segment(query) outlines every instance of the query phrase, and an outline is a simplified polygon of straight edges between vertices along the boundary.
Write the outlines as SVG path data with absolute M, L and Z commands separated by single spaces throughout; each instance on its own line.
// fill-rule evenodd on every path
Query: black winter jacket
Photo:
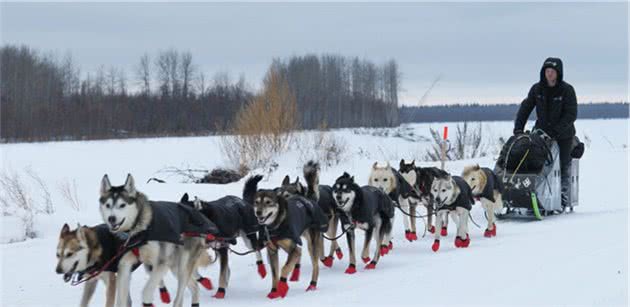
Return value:
M 557 58 L 549 58 L 545 60 L 540 72 L 540 81 L 531 87 L 527 97 L 522 102 L 516 117 L 514 128 L 515 134 L 523 131 L 526 123 L 533 109 L 535 108 L 537 117 L 535 128 L 544 130 L 550 137 L 560 140 L 571 138 L 575 135 L 576 131 L 574 125 L 577 115 L 577 98 L 573 87 L 568 83 L 563 80 L 563 68 L 562 61 Z M 545 68 L 554 68 L 558 73 L 558 80 L 556 86 L 550 87 L 546 83 L 545 72 Z

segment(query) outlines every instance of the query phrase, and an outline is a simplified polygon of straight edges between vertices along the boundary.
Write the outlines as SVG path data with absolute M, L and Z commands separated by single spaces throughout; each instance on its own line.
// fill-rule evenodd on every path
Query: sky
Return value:
M 37 49 L 62 55 L 70 52 L 84 73 L 95 71 L 101 65 L 125 68 L 129 79 L 133 79 L 133 69 L 145 51 L 151 55 L 171 47 L 192 53 L 194 62 L 209 76 L 226 70 L 235 78 L 242 74 L 254 88 L 258 86 L 272 59 L 295 55 L 331 53 L 365 58 L 379 64 L 391 59 L 397 60 L 402 75 L 400 101 L 404 105 L 470 103 L 518 103 L 524 98 L 532 84 L 538 80 L 540 67 L 547 56 L 560 57 L 564 62 L 565 80 L 574 86 L 580 102 L 628 101 L 628 3 L 555 3 L 549 2 L 507 3 L 203 3 L 27 3 L 1 2 L 0 7 L 2 44 L 24 44 Z M 440 79 L 421 102 L 422 98 L 436 78 Z

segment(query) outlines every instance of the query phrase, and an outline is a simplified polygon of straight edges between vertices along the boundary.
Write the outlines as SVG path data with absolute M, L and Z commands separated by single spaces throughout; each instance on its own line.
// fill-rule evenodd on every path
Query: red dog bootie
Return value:
M 349 264 L 348 268 L 345 270 L 345 274 L 353 274 L 357 272 L 356 269 L 356 265 L 354 264 Z
M 405 230 L 405 237 L 408 241 L 412 242 L 413 240 L 412 235 L 410 230 Z
M 445 226 L 444 225 L 441 229 L 441 235 L 443 236 L 447 236 L 448 234 L 447 227 Z
M 294 282 L 299 281 L 300 273 L 300 264 L 298 263 L 299 264 L 295 264 L 294 269 L 292 272 L 290 279 L 290 281 Z
M 280 296 L 280 295 L 277 290 L 276 288 L 272 288 L 270 292 L 267 296 L 269 299 L 273 299 L 281 297 Z
M 335 251 L 336 256 L 340 261 L 343 257 L 343 253 L 341 249 L 339 248 L 338 247 Z
M 379 252 L 381 256 L 381 257 L 385 255 L 389 252 L 388 247 L 386 245 L 382 245 L 380 246 L 380 250 Z
M 418 239 L 418 237 L 415 231 L 411 231 L 411 235 L 410 236 L 412 240 L 413 241 L 417 241 Z
M 365 263 L 366 263 L 370 262 L 371 258 L 369 257 L 362 257 L 362 261 Z
M 376 262 L 372 261 L 370 263 L 365 266 L 366 271 L 367 270 L 371 270 L 375 269 L 376 266 Z
M 159 288 L 159 292 L 161 301 L 166 304 L 169 304 L 171 301 L 170 295 L 167 289 L 167 288 L 163 287 L 165 288 Z
M 309 285 L 306 290 L 307 292 L 310 291 L 315 291 L 317 289 L 316 285 L 317 285 L 316 281 L 311 281 Z
M 388 245 L 388 248 L 390 251 L 393 250 L 393 244 L 391 240 Z
M 497 227 L 496 223 L 493 223 L 493 228 L 491 232 L 493 233 L 491 233 L 493 237 L 496 236 Z
M 223 288 L 218 288 L 217 292 L 213 296 L 214 298 L 219 299 L 224 299 L 225 297 L 225 289 Z
M 259 275 L 262 279 L 264 279 L 267 273 L 266 270 L 266 268 L 262 260 L 258 260 L 260 261 L 256 261 L 257 266 L 257 270 Z
M 289 289 L 286 278 L 282 277 L 278 283 L 277 287 L 277 291 L 279 295 L 283 298 L 286 296 Z
M 435 230 L 435 226 L 432 225 L 428 230 L 430 233 L 435 234 L 436 228 Z
M 440 246 L 440 240 L 436 239 L 435 241 L 434 239 L 434 242 L 432 246 L 432 250 L 435 252 L 437 252 L 439 250 Z
M 470 239 L 468 234 L 466 234 L 466 239 L 462 240 L 461 241 L 461 246 L 459 247 L 465 248 L 469 247 L 470 243 Z
M 200 278 L 196 280 L 205 288 L 208 290 L 212 290 L 213 288 L 213 286 L 211 280 L 205 277 L 200 277 Z
M 328 267 L 332 267 L 333 263 L 334 260 L 332 256 L 328 256 L 326 257 L 322 260 L 321 261 L 324 265 L 324 266 Z

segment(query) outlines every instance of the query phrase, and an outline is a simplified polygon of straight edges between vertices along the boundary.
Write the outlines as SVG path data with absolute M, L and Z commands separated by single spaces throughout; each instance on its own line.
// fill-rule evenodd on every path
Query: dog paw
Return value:
M 166 304 L 169 304 L 171 301 L 170 295 L 167 289 L 167 288 L 163 287 L 165 288 L 159 288 L 159 292 L 161 301 Z
M 326 257 L 322 260 L 321 261 L 324 265 L 324 266 L 328 267 L 332 267 L 333 263 L 334 260 L 332 256 L 328 256 Z
M 290 281 L 294 282 L 299 281 L 300 273 L 300 265 L 298 264 L 296 264 L 293 271 L 292 272 L 290 279 Z
M 305 291 L 315 291 L 317 289 L 316 284 L 316 282 L 315 281 L 311 281 L 309 285 Z
M 411 237 L 411 231 L 409 230 L 405 230 L 405 239 L 406 239 L 411 242 L 412 241 L 413 241 Z
M 435 230 L 435 226 L 431 226 L 428 230 L 430 233 L 435 234 L 436 228 Z
M 489 238 L 493 237 L 492 236 L 492 231 L 488 229 L 487 228 L 484 232 L 484 237 Z
M 356 270 L 356 266 L 354 264 L 350 264 L 346 270 L 345 269 L 345 274 L 353 274 L 357 272 Z
M 259 276 L 263 279 L 265 278 L 267 274 L 265 265 L 264 264 L 262 261 L 257 261 L 257 269 Z
M 447 227 L 442 227 L 441 230 L 441 235 L 443 236 L 447 236 L 448 234 Z
M 364 267 L 366 268 L 364 269 L 368 270 L 372 270 L 376 268 L 376 262 L 372 261 Z
M 286 278 L 281 278 L 279 282 L 278 281 L 277 290 L 278 294 L 283 298 L 287 295 L 289 288 Z
M 417 241 L 418 239 L 418 237 L 415 231 L 412 231 L 410 234 L 410 239 L 411 237 L 412 241 Z
M 225 297 L 225 289 L 221 288 L 219 288 L 216 293 L 212 297 L 216 299 L 224 299 Z
M 341 249 L 339 248 L 338 247 L 335 251 L 336 256 L 340 261 L 343 257 L 343 253 Z
M 366 263 L 370 262 L 371 258 L 369 257 L 362 257 L 362 261 L 365 263 Z
M 465 240 L 461 240 L 461 246 L 459 247 L 465 248 L 469 247 L 470 243 L 470 239 L 468 234 L 466 234 L 466 238 Z
M 440 240 L 438 240 L 436 239 L 432 245 L 432 249 L 435 253 L 436 252 L 439 250 L 440 246 Z
M 205 288 L 208 290 L 212 290 L 213 288 L 213 287 L 212 283 L 210 279 L 205 277 L 200 277 L 200 278 L 196 280 Z

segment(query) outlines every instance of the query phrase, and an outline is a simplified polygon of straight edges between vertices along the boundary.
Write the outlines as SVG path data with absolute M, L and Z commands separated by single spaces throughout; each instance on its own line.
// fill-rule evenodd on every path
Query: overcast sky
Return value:
M 465 102 L 493 103 L 502 102 L 520 102 L 533 82 L 538 81 L 540 65 L 547 56 L 561 57 L 565 64 L 565 80 L 574 85 L 580 101 L 628 101 L 628 3 L 399 3 L 395 4 L 279 3 L 186 3 L 2 3 L 1 8 L 2 43 L 25 44 L 44 51 L 71 52 L 84 71 L 93 71 L 101 64 L 123 67 L 132 79 L 132 69 L 144 52 L 154 55 L 157 51 L 172 47 L 191 51 L 195 62 L 210 76 L 218 71 L 229 71 L 235 78 L 242 72 L 253 87 L 258 85 L 272 58 L 311 53 L 334 53 L 351 56 L 359 56 L 380 63 L 392 58 L 398 62 L 402 75 L 401 101 L 406 104 L 416 104 L 435 78 L 442 77 L 427 99 L 430 104 Z

